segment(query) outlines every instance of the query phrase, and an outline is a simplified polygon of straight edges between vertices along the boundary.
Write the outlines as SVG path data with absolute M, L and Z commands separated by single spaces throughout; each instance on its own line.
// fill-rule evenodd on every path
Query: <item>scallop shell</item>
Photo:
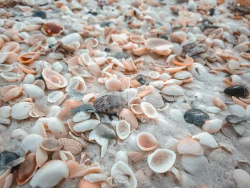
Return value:
M 153 105 L 147 102 L 143 102 L 139 105 L 141 105 L 141 108 L 144 114 L 148 117 L 154 119 L 159 117 L 159 115 L 157 111 L 156 110 Z
M 202 147 L 197 141 L 192 139 L 188 137 L 184 137 L 186 138 L 181 139 L 178 144 L 177 146 L 177 150 L 179 154 L 183 154 L 200 155 L 204 155 L 204 151 Z
M 50 69 L 46 68 L 44 68 L 42 74 L 44 79 L 48 88 L 48 89 L 53 90 L 54 90 L 66 87 L 68 84 L 68 83 L 67 79 L 58 73 Z
M 175 162 L 176 158 L 176 154 L 172 151 L 167 149 L 158 149 L 148 156 L 147 160 L 148 164 L 151 169 L 152 170 L 157 173 L 163 173 L 167 171 L 172 167 Z
M 161 95 L 158 93 L 151 93 L 147 95 L 143 98 L 146 102 L 147 102 L 154 106 L 154 107 L 158 109 L 159 108 L 163 107 L 164 106 L 164 102 Z
M 137 144 L 141 150 L 146 151 L 150 151 L 155 149 L 158 145 L 158 141 L 156 139 L 151 133 L 147 132 L 142 132 L 137 135 L 136 140 Z
M 127 138 L 129 136 L 130 132 L 130 125 L 127 121 L 123 120 L 122 120 L 118 122 L 117 121 L 116 128 L 116 132 L 118 137 L 123 140 Z
M 52 152 L 57 151 L 59 151 L 62 147 L 62 143 L 56 139 L 52 138 L 46 138 L 48 139 L 44 139 L 41 144 L 40 146 L 43 147 L 41 148 L 47 151 L 54 151 Z
M 70 151 L 74 156 L 79 155 L 77 154 L 81 153 L 82 149 L 82 145 L 78 142 L 72 139 L 65 138 L 61 138 L 60 141 L 63 145 L 63 149 L 66 151 Z

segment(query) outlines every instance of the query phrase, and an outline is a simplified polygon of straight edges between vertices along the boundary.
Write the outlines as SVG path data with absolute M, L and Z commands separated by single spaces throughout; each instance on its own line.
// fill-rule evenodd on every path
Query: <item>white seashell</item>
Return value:
M 181 71 L 174 74 L 174 76 L 175 79 L 183 80 L 189 78 L 193 77 L 192 76 L 190 72 L 186 71 Z
M 91 113 L 83 112 L 82 111 L 77 113 L 73 116 L 72 121 L 77 123 L 85 120 L 89 119 L 91 115 Z
M 230 60 L 228 66 L 230 70 L 238 70 L 240 67 L 240 63 L 238 61 L 234 60 Z
M 177 150 L 179 154 L 183 154 L 198 155 L 204 155 L 204 151 L 202 147 L 197 141 L 192 139 L 188 137 L 184 137 L 186 138 L 181 139 L 179 142 L 177 146 Z
M 84 178 L 86 181 L 93 183 L 98 182 L 102 182 L 106 180 L 107 178 L 107 176 L 103 173 L 90 173 L 92 174 L 85 175 Z
M 58 101 L 60 101 L 64 94 L 62 91 L 55 91 L 51 93 L 50 93 L 47 98 L 47 101 L 50 103 L 58 103 Z
M 47 134 L 44 126 L 41 122 L 36 122 L 34 126 L 33 126 L 29 132 L 31 133 L 29 134 L 35 134 L 39 135 L 44 138 L 47 138 Z
M 95 129 L 100 122 L 99 120 L 91 119 L 84 121 L 76 124 L 74 125 L 73 130 L 77 132 L 83 132 Z
M 52 117 L 56 117 L 59 112 L 61 111 L 61 107 L 59 106 L 53 105 L 50 109 L 50 110 L 46 117 L 49 117 L 47 118 Z
M 218 113 L 221 111 L 220 108 L 216 107 L 208 107 L 207 109 L 206 107 L 206 112 L 211 113 L 217 114 Z
M 234 130 L 240 135 L 243 136 L 246 131 L 246 129 L 245 125 L 241 124 L 237 125 L 233 125 Z
M 149 166 L 151 169 L 152 170 L 157 173 L 162 173 L 166 172 L 172 167 L 175 162 L 176 158 L 176 154 L 172 151 L 167 149 L 158 149 L 155 151 L 147 157 L 147 161 Z
M 176 109 L 171 109 L 169 112 L 172 119 L 176 121 L 179 121 L 183 119 L 183 114 L 180 110 Z
M 191 67 L 189 69 L 190 73 L 192 74 L 194 78 L 200 81 L 205 80 L 207 79 L 206 74 L 207 76 L 207 71 L 205 67 L 201 64 L 197 63 L 193 63 Z
M 11 107 L 9 106 L 4 106 L 0 108 L 0 118 L 9 118 L 11 115 Z
M 139 105 L 141 105 L 141 108 L 144 114 L 148 117 L 154 119 L 159 117 L 159 115 L 157 111 L 156 110 L 153 105 L 147 102 L 143 102 Z
M 147 102 L 151 104 L 156 108 L 160 108 L 164 106 L 164 102 L 161 95 L 158 93 L 152 93 L 147 95 L 143 98 L 146 102 Z
M 237 75 L 234 75 L 230 76 L 230 77 L 232 81 L 232 84 L 235 85 L 241 85 L 243 82 L 241 77 Z
M 22 129 L 15 129 L 11 134 L 11 139 L 19 138 L 17 139 L 19 140 L 23 140 L 27 135 L 28 137 L 28 132 Z
M 158 143 L 156 139 L 151 133 L 147 132 L 142 132 L 137 135 L 136 140 L 137 144 L 141 150 L 146 151 L 150 151 L 155 149 L 158 145 Z
M 39 87 L 33 84 L 24 84 L 23 86 L 24 90 L 30 98 L 37 99 L 37 98 L 41 98 L 41 97 L 45 96 L 45 94 L 43 90 Z
M 128 187 L 132 188 L 136 188 L 137 186 L 137 180 L 134 173 L 133 172 L 127 164 L 121 161 L 117 161 L 112 167 L 111 171 L 111 175 L 116 182 L 119 183 L 123 184 L 124 178 L 129 178 L 127 182 L 129 182 L 128 185 Z
M 31 74 L 27 74 L 24 78 L 23 83 L 26 84 L 31 84 L 35 82 L 35 75 Z
M 185 170 L 186 171 L 191 174 L 193 174 L 193 175 L 198 173 L 202 171 L 205 171 L 209 164 L 207 159 L 203 156 L 184 155 L 181 158 L 181 162 L 182 166 Z
M 26 154 L 29 151 L 33 152 L 31 153 L 36 153 L 37 148 L 38 148 L 44 139 L 44 138 L 37 134 L 31 134 L 27 136 L 23 139 L 21 146 L 22 148 L 25 152 Z
M 69 171 L 67 165 L 63 161 L 59 160 L 52 160 L 46 163 L 35 173 L 30 182 L 31 187 L 37 187 L 46 188 L 56 186 L 62 179 L 67 178 L 68 178 L 69 174 Z
M 52 69 L 57 72 L 59 73 L 63 70 L 63 66 L 60 62 L 56 62 L 52 64 Z
M 7 129 L 7 127 L 3 125 L 0 124 L 0 133 L 2 133 L 6 131 Z
M 161 93 L 166 94 L 164 95 L 176 96 L 180 96 L 184 95 L 184 93 L 181 87 L 177 85 L 169 85 L 171 86 L 166 86 L 162 88 Z
M 8 119 L 0 118 L 0 124 L 2 124 L 9 125 L 10 123 L 10 119 Z
M 81 76 L 76 76 L 72 78 L 71 78 L 67 87 L 66 88 L 66 92 L 68 92 L 72 89 L 78 90 L 83 92 L 84 94 L 87 90 L 87 87 L 84 80 Z
M 206 121 L 204 125 L 202 125 L 202 130 L 211 134 L 214 133 L 218 132 L 222 127 L 223 121 L 219 119 L 212 119 L 214 120 L 210 120 Z
M 34 105 L 33 103 L 25 102 L 19 102 L 12 106 L 11 117 L 14 119 L 21 120 L 25 119 L 29 117 L 29 114 L 32 109 Z
M 75 161 L 75 159 L 74 155 L 71 155 L 73 154 L 69 151 L 65 151 L 61 150 L 59 151 L 59 155 L 62 161 L 66 162 L 70 160 L 71 161 Z
M 128 156 L 126 152 L 124 151 L 119 151 L 115 154 L 115 158 L 114 161 L 116 162 L 121 161 L 127 164 L 128 164 Z
M 246 113 L 246 111 L 242 106 L 234 104 L 235 105 L 228 105 L 228 109 L 230 113 L 231 111 L 231 114 L 241 116 Z
M 151 82 L 148 84 L 151 85 L 158 89 L 162 89 L 162 88 L 164 85 L 164 81 L 160 80 L 155 81 Z
M 51 53 L 50 52 L 49 57 L 56 60 L 62 60 L 64 57 L 65 56 L 61 53 Z M 53 65 L 52 66 L 53 68 Z
M 170 79 L 171 77 L 172 79 L 171 75 L 170 75 L 167 73 L 162 73 L 159 77 L 159 79 L 165 82 L 166 81 Z
M 48 118 L 42 118 L 38 119 L 37 123 L 38 122 L 42 122 L 41 123 L 48 127 L 49 131 L 54 135 L 56 139 L 63 138 L 67 137 L 68 133 L 67 129 L 61 121 L 55 117 L 50 117 Z
M 218 148 L 218 145 L 216 141 L 212 135 L 206 132 L 204 132 L 199 134 L 191 137 L 194 138 L 192 139 L 198 140 L 199 143 L 206 146 L 213 148 Z
M 138 92 L 136 88 L 129 88 L 131 89 L 127 89 L 122 92 L 121 96 L 123 100 L 129 102 L 132 98 L 136 97 L 137 93 Z
M 250 105 L 247 105 L 247 107 L 245 111 L 246 111 L 245 114 L 246 117 L 249 121 L 250 119 Z
M 171 151 L 177 152 L 177 146 L 179 142 L 176 138 L 169 138 L 166 143 L 164 148 L 165 148 L 169 150 L 173 150 Z
M 241 169 L 235 169 L 233 172 L 233 178 L 236 183 L 237 187 L 238 188 L 248 188 L 250 184 L 250 175 L 245 171 Z
M 122 85 L 120 80 L 119 80 L 115 78 L 110 78 L 112 79 L 108 79 L 105 83 L 105 86 L 107 90 L 112 91 L 117 91 L 121 90 L 121 85 Z
M 149 77 L 152 79 L 158 79 L 160 75 L 159 73 L 155 71 L 151 71 L 150 73 L 149 71 Z
M 123 120 L 122 120 L 118 122 L 117 121 L 116 128 L 116 132 L 118 137 L 123 140 L 127 138 L 129 136 L 130 132 L 130 125 L 127 121 Z
M 130 108 L 133 113 L 137 115 L 142 114 L 143 114 L 143 112 L 140 105 L 138 104 L 134 104 L 130 105 Z

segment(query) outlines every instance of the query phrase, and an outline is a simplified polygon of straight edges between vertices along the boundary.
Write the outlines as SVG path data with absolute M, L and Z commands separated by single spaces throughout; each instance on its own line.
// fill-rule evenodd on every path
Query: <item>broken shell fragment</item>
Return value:
M 70 151 L 72 154 L 73 155 L 75 156 L 82 152 L 82 145 L 78 142 L 72 139 L 65 138 L 61 138 L 59 141 L 62 143 L 63 147 L 64 150 L 66 151 Z
M 25 64 L 29 64 L 33 62 L 39 57 L 40 53 L 40 51 L 36 51 L 38 52 L 31 52 L 25 53 L 19 56 L 18 59 L 21 63 Z
M 153 39 L 147 39 L 145 42 L 146 47 L 154 52 L 158 54 L 167 56 L 171 54 L 172 52 L 173 45 L 168 41 L 163 39 L 155 38 L 151 38 Z

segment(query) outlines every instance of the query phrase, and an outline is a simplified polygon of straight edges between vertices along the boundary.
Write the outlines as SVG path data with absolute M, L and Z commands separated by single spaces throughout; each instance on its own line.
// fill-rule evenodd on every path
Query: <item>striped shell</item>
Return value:
M 63 148 L 65 151 L 69 151 L 75 156 L 79 154 L 80 152 L 81 154 L 82 149 L 82 145 L 78 142 L 72 139 L 65 138 L 62 138 L 58 140 L 63 144 Z

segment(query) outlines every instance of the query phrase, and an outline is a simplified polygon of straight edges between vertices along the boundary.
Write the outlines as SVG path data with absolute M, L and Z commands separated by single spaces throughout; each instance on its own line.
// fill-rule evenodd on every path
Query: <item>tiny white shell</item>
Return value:
M 188 78 L 192 77 L 191 73 L 187 71 L 181 71 L 174 74 L 174 76 L 175 79 L 183 80 Z
M 15 129 L 11 134 L 11 139 L 18 138 L 18 140 L 23 140 L 27 135 L 28 137 L 28 132 L 22 129 Z
M 11 113 L 11 107 L 9 106 L 4 106 L 0 108 L 0 118 L 5 118 L 5 119 L 10 117 Z
M 91 115 L 91 113 L 83 112 L 82 111 L 77 113 L 73 116 L 72 121 L 77 123 L 85 120 L 89 119 Z
M 126 152 L 124 151 L 118 151 L 115 155 L 115 160 L 114 158 L 115 162 L 122 161 L 127 164 L 128 164 L 128 156 Z
M 238 188 L 248 188 L 250 184 L 250 175 L 245 171 L 241 169 L 235 169 L 233 172 L 233 178 L 236 183 L 237 187 Z
M 207 110 L 206 111 L 209 113 L 213 113 L 216 114 L 220 112 L 221 111 L 220 108 L 216 107 L 209 107 L 205 109 Z
M 159 73 L 155 71 L 151 71 L 150 73 L 149 71 L 149 77 L 152 79 L 158 79 L 160 75 Z
M 123 120 L 122 120 L 118 122 L 117 121 L 116 128 L 116 132 L 118 137 L 123 140 L 127 138 L 129 136 L 130 132 L 130 125 L 127 121 Z
M 92 174 L 85 175 L 84 178 L 86 181 L 93 183 L 98 182 L 102 182 L 106 180 L 107 178 L 107 176 L 103 173 L 90 173 Z

